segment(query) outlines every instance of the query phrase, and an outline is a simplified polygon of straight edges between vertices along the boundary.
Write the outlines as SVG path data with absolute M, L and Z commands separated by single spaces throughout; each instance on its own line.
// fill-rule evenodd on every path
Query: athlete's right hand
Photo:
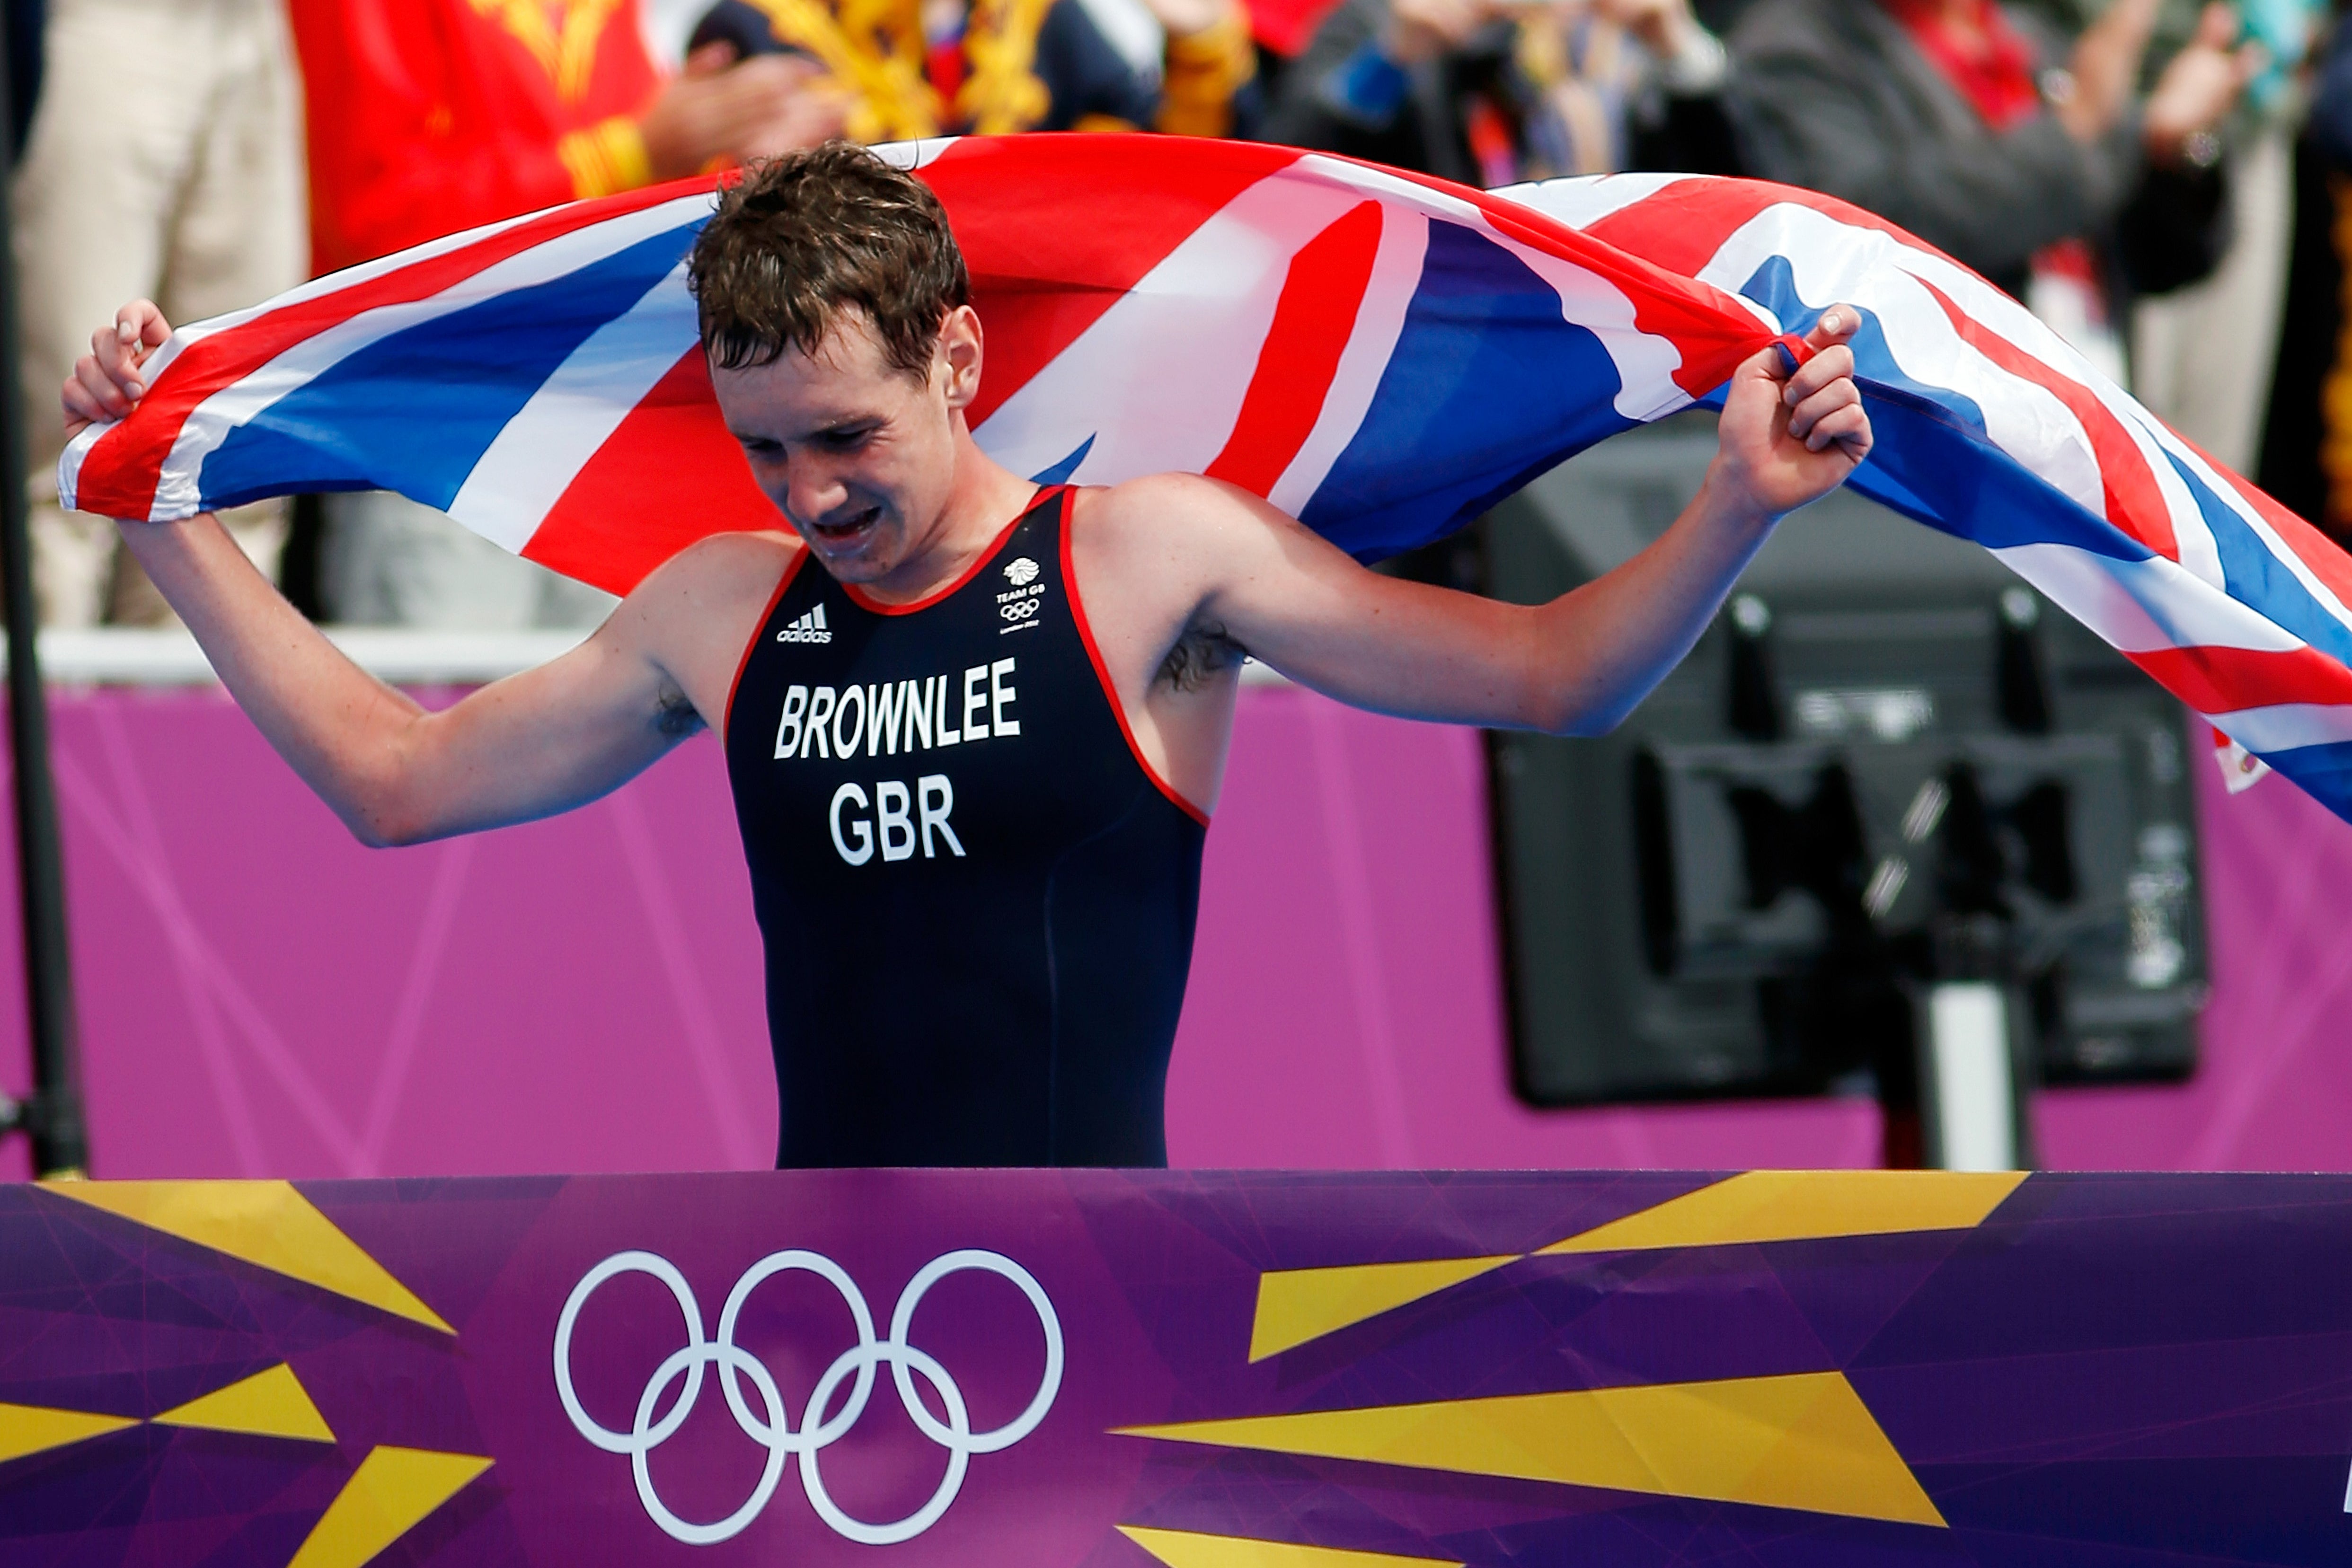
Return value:
M 92 334 L 92 352 L 80 358 L 62 388 L 61 397 L 66 434 L 69 440 L 93 423 L 112 422 L 127 416 L 147 390 L 141 372 L 145 362 L 171 336 L 170 325 L 155 304 L 142 298 L 121 308 L 112 325 L 100 328 Z

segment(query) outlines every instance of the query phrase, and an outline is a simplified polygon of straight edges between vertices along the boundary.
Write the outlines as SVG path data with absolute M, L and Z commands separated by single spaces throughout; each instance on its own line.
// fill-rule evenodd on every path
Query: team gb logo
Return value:
M 1039 576 L 1040 568 L 1034 560 L 1025 556 L 1011 561 L 1004 569 L 1006 577 L 1014 587 L 1024 587 Z

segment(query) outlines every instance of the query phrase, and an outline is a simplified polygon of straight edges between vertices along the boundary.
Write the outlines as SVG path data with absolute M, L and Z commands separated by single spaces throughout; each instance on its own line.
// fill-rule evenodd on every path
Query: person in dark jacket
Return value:
M 1733 32 L 1727 105 L 1742 161 L 1751 174 L 1837 195 L 1905 228 L 2023 298 L 2038 274 L 2112 293 L 2117 281 L 2147 293 L 2179 286 L 2210 271 L 2226 241 L 2217 129 L 2263 61 L 2258 49 L 2233 49 L 2237 18 L 2223 5 L 2210 6 L 2194 40 L 2175 57 L 2143 99 L 2136 88 L 2158 0 L 2117 0 L 2071 45 L 2037 17 L 1983 0 L 1758 0 Z
M 44 0 L 11 0 L 5 14 L 5 47 L 7 50 L 7 89 L 9 96 L 9 154 L 12 164 L 22 152 L 39 92 L 43 62 L 42 46 L 46 10 Z
M 2347 279 L 2352 273 L 2352 26 L 2340 9 L 2327 37 L 2316 52 L 2308 118 L 2294 150 L 2293 229 L 2284 317 L 2294 328 L 2281 335 L 2255 476 L 2263 489 L 2352 549 L 2352 333 L 2347 333 Z
M 1639 168 L 1732 173 L 1730 138 L 1717 101 L 1726 68 L 1723 46 L 1694 16 L 1687 0 L 1602 0 L 1591 5 L 1534 5 L 1505 0 L 1343 0 L 1286 70 L 1267 128 L 1268 141 L 1348 154 L 1488 188 L 1526 180 Z

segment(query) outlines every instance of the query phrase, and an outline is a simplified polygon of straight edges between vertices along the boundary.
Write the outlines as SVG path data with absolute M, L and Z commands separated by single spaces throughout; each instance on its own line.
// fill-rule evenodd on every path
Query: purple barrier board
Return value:
M 87 1089 L 98 1175 L 112 1177 L 278 1176 L 324 1178 L 761 1167 L 772 1162 L 776 1111 L 751 894 L 716 742 L 700 737 L 604 801 L 546 821 L 394 852 L 362 849 L 217 689 L 60 691 L 51 702 Z M 1358 713 L 1298 689 L 1244 687 L 1223 798 L 1207 843 L 1199 937 L 1167 1094 L 1171 1163 L 1202 1168 L 1826 1166 L 1877 1164 L 1880 1116 L 1867 1096 L 1549 1111 L 1514 1097 L 1487 853 L 1485 763 L 1476 733 Z M 2281 779 L 2231 798 L 2199 766 L 2213 979 L 2198 1073 L 2189 1082 L 2043 1092 L 2033 1113 L 2042 1160 L 2065 1168 L 2347 1170 L 2352 1151 L 2352 828 Z M 20 963 L 0 960 L 0 1092 L 28 1083 Z M 0 1179 L 30 1174 L 22 1140 L 0 1140 Z M 17 951 L 15 902 L 0 898 L 0 951 Z M 12 847 L 0 833 L 0 883 L 14 873 Z
M 1409 1564 L 2321 1563 L 2352 1552 L 2352 1178 L 1899 1173 L 1325 1174 L 845 1172 L 338 1182 L 104 1183 L 0 1188 L 0 1563 L 236 1565 L 881 1563 L 1058 1568 L 1409 1568 Z

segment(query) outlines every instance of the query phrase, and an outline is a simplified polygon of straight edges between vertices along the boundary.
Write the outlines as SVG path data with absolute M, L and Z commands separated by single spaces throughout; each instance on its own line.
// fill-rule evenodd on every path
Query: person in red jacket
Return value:
M 810 59 L 788 54 L 740 60 L 727 44 L 698 51 L 673 75 L 649 54 L 635 0 L 290 0 L 289 14 L 306 89 L 313 273 L 333 271 L 482 224 L 824 141 L 840 128 L 845 101 Z M 495 628 L 594 622 L 607 601 L 482 542 L 435 511 L 385 493 L 330 497 L 320 563 L 322 596 L 331 618 L 347 622 Z
M 290 14 L 306 88 L 315 271 L 327 272 L 466 228 L 578 198 L 596 196 L 824 141 L 839 127 L 842 105 L 807 58 L 784 55 L 740 62 L 728 47 L 700 52 L 672 77 L 651 58 L 631 0 L 292 0 Z

